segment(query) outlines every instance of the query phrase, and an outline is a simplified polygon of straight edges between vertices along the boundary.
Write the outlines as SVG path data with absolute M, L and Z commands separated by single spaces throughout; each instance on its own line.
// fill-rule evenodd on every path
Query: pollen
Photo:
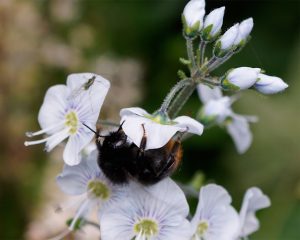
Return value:
M 69 130 L 70 134 L 75 134 L 77 132 L 78 126 L 78 121 L 79 123 L 78 118 L 76 112 L 72 111 L 67 114 L 66 113 L 65 120 L 65 125 L 71 129 Z
M 110 190 L 106 184 L 98 180 L 93 180 L 88 183 L 88 190 L 92 196 L 93 197 L 97 198 L 101 198 L 103 200 L 107 200 L 110 196 Z
M 203 236 L 207 231 L 209 227 L 209 226 L 208 222 L 204 221 L 201 221 L 198 225 L 197 229 L 197 233 L 199 236 Z
M 157 235 L 159 231 L 158 232 L 159 228 L 157 222 L 151 219 L 141 219 L 141 220 L 137 222 L 134 226 L 134 232 L 142 236 L 144 236 L 148 238 Z

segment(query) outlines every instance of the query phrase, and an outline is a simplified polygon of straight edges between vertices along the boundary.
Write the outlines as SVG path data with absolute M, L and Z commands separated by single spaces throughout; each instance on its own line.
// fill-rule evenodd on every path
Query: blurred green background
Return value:
M 27 148 L 23 146 L 25 131 L 38 129 L 37 116 L 44 94 L 49 86 L 60 83 L 64 83 L 67 75 L 74 72 L 95 72 L 112 81 L 112 87 L 100 117 L 118 120 L 118 112 L 120 108 L 132 106 L 142 106 L 150 112 L 157 109 L 167 92 L 177 81 L 177 70 L 183 67 L 179 64 L 178 57 L 185 57 L 185 43 L 182 37 L 180 15 L 187 1 L 181 0 L 67 0 L 37 1 L 1 0 L 0 5 L 0 113 L 1 120 L 0 139 L 0 240 L 21 239 L 39 239 L 33 232 L 45 228 L 42 224 L 33 230 L 32 224 L 48 203 L 48 198 L 52 191 L 48 183 L 53 186 L 55 178 L 62 166 L 60 154 L 46 154 L 41 146 Z M 234 105 L 235 112 L 257 115 L 260 121 L 252 126 L 254 141 L 249 151 L 242 155 L 238 155 L 230 138 L 222 129 L 214 128 L 207 130 L 202 137 L 195 136 L 184 142 L 184 162 L 175 177 L 184 182 L 188 182 L 198 169 L 204 173 L 206 182 L 215 182 L 224 186 L 232 195 L 235 206 L 239 209 L 245 190 L 252 186 L 259 186 L 271 198 L 272 206 L 258 213 L 261 223 L 261 229 L 250 237 L 251 240 L 295 240 L 300 239 L 300 114 L 300 1 L 269 0 L 259 1 L 215 1 L 207 0 L 206 12 L 225 4 L 226 8 L 223 30 L 235 23 L 252 16 L 255 23 L 251 41 L 245 49 L 215 72 L 220 74 L 229 68 L 241 66 L 262 67 L 268 74 L 282 77 L 290 86 L 284 93 L 273 96 L 262 96 L 253 91 L 246 92 L 241 100 Z M 182 115 L 194 116 L 200 106 L 199 98 L 194 94 L 182 111 Z

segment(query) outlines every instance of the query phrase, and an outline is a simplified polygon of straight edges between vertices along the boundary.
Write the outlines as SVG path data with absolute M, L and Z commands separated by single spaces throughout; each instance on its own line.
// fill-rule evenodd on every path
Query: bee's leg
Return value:
M 162 178 L 165 174 L 169 172 L 169 170 L 173 168 L 174 166 L 179 164 L 181 160 L 182 154 L 181 144 L 181 140 L 183 136 L 186 131 L 184 132 L 180 132 L 177 137 L 177 138 L 171 148 L 169 153 L 167 157 L 167 160 L 161 171 L 158 172 L 157 175 L 158 178 Z
M 144 124 L 142 124 L 143 131 L 143 135 L 141 140 L 139 148 L 139 152 L 138 154 L 139 156 L 144 154 L 144 153 L 146 146 L 147 141 L 147 137 L 145 129 Z

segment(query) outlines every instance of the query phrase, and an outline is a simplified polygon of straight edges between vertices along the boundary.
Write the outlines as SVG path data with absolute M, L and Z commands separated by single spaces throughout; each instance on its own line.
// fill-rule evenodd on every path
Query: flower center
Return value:
M 202 236 L 205 234 L 209 227 L 209 226 L 208 222 L 204 221 L 202 221 L 198 224 L 197 231 L 197 235 Z
M 152 120 L 154 122 L 164 125 L 172 125 L 176 124 L 176 122 L 171 120 L 166 114 L 162 114 L 159 112 L 157 112 L 152 115 L 148 114 L 143 117 L 145 117 Z
M 101 198 L 103 200 L 107 200 L 110 196 L 110 190 L 107 186 L 107 185 L 102 182 L 98 180 L 93 180 L 88 183 L 88 188 L 89 192 L 94 196 L 92 197 Z
M 134 230 L 137 234 L 141 234 L 143 236 L 147 237 L 151 237 L 157 234 L 158 232 L 158 226 L 157 222 L 151 219 L 142 219 L 134 225 Z
M 65 120 L 65 125 L 70 128 L 69 132 L 71 133 L 69 134 L 75 134 L 77 131 L 78 125 L 78 121 L 79 123 L 78 118 L 76 112 L 72 111 L 67 114 L 66 113 Z

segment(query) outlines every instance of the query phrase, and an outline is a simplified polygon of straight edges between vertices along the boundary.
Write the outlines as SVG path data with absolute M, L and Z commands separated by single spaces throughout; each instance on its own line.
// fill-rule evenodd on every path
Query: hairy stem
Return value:
M 192 64 L 192 72 L 197 68 L 195 58 L 193 46 L 193 42 L 192 39 L 188 38 L 186 40 L 187 51 L 188 57 Z
M 235 54 L 232 52 L 230 52 L 227 54 L 222 58 L 218 61 L 215 62 L 209 66 L 208 67 L 208 71 L 210 72 L 214 70 L 223 64 Z
M 206 46 L 207 45 L 205 41 L 201 40 L 199 47 L 200 53 L 200 66 L 204 63 L 204 59 Z
M 188 85 L 183 88 L 182 89 L 171 103 L 168 110 L 168 115 L 169 113 L 170 118 L 172 118 L 176 117 L 179 112 L 185 104 L 189 98 L 192 94 L 195 89 L 196 89 L 197 83 L 193 81 L 192 83 Z
M 178 91 L 179 91 L 185 86 L 191 83 L 192 81 L 192 79 L 188 78 L 183 80 L 182 80 L 177 83 L 171 90 L 165 98 L 162 105 L 161 106 L 159 110 L 160 111 L 164 113 L 167 112 L 167 111 L 172 100 Z

